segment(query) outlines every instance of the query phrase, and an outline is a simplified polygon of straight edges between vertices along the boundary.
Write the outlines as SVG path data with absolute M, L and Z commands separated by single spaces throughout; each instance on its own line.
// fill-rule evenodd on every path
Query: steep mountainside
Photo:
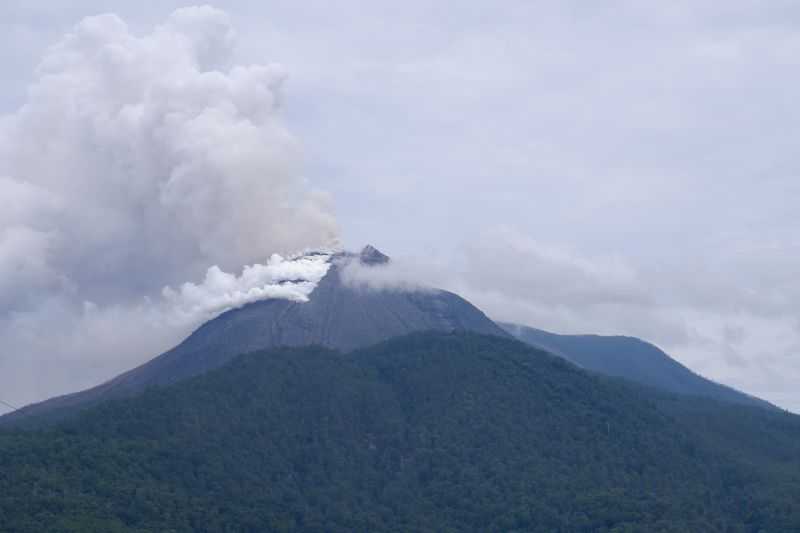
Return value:
M 462 330 L 504 336 L 508 334 L 467 301 L 452 293 L 434 289 L 422 291 L 378 290 L 349 285 L 342 280 L 341 264 L 336 261 L 305 303 L 276 299 L 264 300 L 227 312 L 203 325 L 181 344 L 145 364 L 94 388 L 29 406 L 0 419 L 0 424 L 18 422 L 33 415 L 44 415 L 57 418 L 78 408 L 107 399 L 136 393 L 150 386 L 172 383 L 219 367 L 238 354 L 280 346 L 297 346 L 318 345 L 345 351 L 373 344 L 392 337 L 418 331 L 451 331 Z M 389 259 L 369 245 L 355 260 L 372 266 L 384 263 Z
M 597 376 L 514 340 L 482 335 L 429 333 L 394 339 L 347 355 L 312 346 L 248 354 L 202 376 L 131 398 L 104 403 L 59 427 L 40 432 L 0 431 L 0 523 L 6 532 L 285 531 L 322 532 L 376 531 L 433 532 L 451 531 L 582 532 L 785 532 L 800 531 L 800 419 L 784 413 L 671 396 Z
M 775 408 L 767 402 L 699 376 L 670 357 L 654 345 L 633 337 L 588 335 L 560 335 L 516 324 L 500 323 L 502 327 L 517 338 L 530 345 L 561 356 L 585 369 L 611 376 L 623 378 L 678 394 L 709 397 L 722 401 L 739 404 Z

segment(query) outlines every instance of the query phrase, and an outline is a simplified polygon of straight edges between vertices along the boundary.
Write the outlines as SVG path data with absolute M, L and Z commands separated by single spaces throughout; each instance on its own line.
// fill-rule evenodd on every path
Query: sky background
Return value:
M 155 335 L 148 345 L 135 331 L 114 337 L 139 298 L 156 296 L 160 286 L 199 281 L 212 263 L 234 272 L 246 263 L 337 230 L 347 248 L 372 243 L 405 264 L 422 280 L 460 292 L 492 316 L 558 332 L 635 335 L 651 341 L 699 373 L 800 412 L 800 280 L 800 183 L 796 141 L 800 124 L 795 96 L 800 74 L 800 5 L 784 1 L 567 2 L 342 2 L 223 1 L 212 4 L 227 13 L 237 35 L 231 65 L 281 63 L 283 72 L 258 75 L 287 78 L 274 93 L 276 109 L 258 135 L 244 140 L 281 147 L 267 160 L 246 158 L 224 168 L 222 183 L 252 160 L 271 177 L 259 198 L 269 205 L 272 191 L 292 205 L 293 230 L 278 216 L 245 216 L 228 230 L 267 237 L 246 239 L 229 249 L 230 235 L 215 235 L 216 248 L 187 247 L 163 264 L 152 249 L 125 263 L 124 274 L 98 283 L 99 271 L 82 270 L 87 257 L 148 242 L 145 234 L 127 232 L 126 239 L 93 237 L 85 253 L 43 252 L 41 277 L 0 287 L 0 337 L 9 348 L 0 357 L 0 399 L 20 404 L 91 385 L 154 355 L 178 335 Z M 24 105 L 57 118 L 59 106 L 30 105 L 49 92 L 31 93 L 41 58 L 85 16 L 115 12 L 135 37 L 150 33 L 186 2 L 6 1 L 0 5 L 0 112 L 25 118 Z M 103 325 L 73 330 L 97 340 L 95 347 L 73 342 L 62 354 L 63 335 L 50 344 L 30 341 L 61 315 L 23 299 L 19 287 L 26 293 L 59 294 L 58 313 L 101 311 Z M 32 138 L 46 134 L 40 119 L 23 119 L 3 139 L 7 159 L 21 131 Z M 35 180 L 35 156 L 0 167 L 18 183 Z M 48 191 L 73 178 L 60 159 L 46 167 Z M 107 196 L 86 194 L 69 199 L 67 211 L 94 207 Z M 31 226 L 33 207 L 15 220 L 0 218 L 0 231 Z M 62 239 L 81 248 L 86 229 L 76 222 Z M 73 171 L 91 166 L 99 142 L 94 138 L 86 152 Z M 27 340 L 18 335 L 21 312 L 32 325 Z M 90 54 L 97 43 L 72 44 L 75 54 Z M 235 141 L 221 121 L 219 142 Z M 246 106 L 240 91 L 231 88 L 230 101 Z M 142 71 L 139 80 L 152 85 L 157 74 Z M 106 20 L 102 31 L 122 31 Z M 234 189 L 242 200 L 253 189 Z M 231 83 L 249 84 L 231 74 Z

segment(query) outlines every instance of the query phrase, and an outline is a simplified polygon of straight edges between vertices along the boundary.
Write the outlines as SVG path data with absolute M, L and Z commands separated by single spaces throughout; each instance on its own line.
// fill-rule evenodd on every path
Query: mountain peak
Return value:
M 390 257 L 384 254 L 376 248 L 371 245 L 367 245 L 360 251 L 359 258 L 361 263 L 370 266 L 389 263 Z
M 295 285 L 309 293 L 297 298 L 265 297 L 230 309 L 202 325 L 180 344 L 146 363 L 94 388 L 30 406 L 0 418 L 0 425 L 22 423 L 27 417 L 46 416 L 48 420 L 63 419 L 91 405 L 110 399 L 134 395 L 150 387 L 167 385 L 222 367 L 239 354 L 284 346 L 322 346 L 345 352 L 372 345 L 397 336 L 424 331 L 467 331 L 503 337 L 510 336 L 469 302 L 448 291 L 371 290 L 348 283 L 342 279 L 345 265 L 358 259 L 365 268 L 387 264 L 390 258 L 372 246 L 367 246 L 360 253 L 348 252 L 327 253 L 310 251 L 292 261 L 282 261 L 264 278 L 273 283 L 275 292 L 286 289 L 285 285 Z M 314 277 L 307 276 L 309 269 Z

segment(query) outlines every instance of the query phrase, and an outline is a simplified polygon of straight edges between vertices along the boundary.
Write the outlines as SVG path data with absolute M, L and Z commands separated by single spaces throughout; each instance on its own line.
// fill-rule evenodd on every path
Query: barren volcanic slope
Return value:
M 370 345 L 389 338 L 413 332 L 431 330 L 447 332 L 461 330 L 508 337 L 507 333 L 467 301 L 452 293 L 435 289 L 418 291 L 376 290 L 347 284 L 342 279 L 342 269 L 345 262 L 358 260 L 365 265 L 379 268 L 389 258 L 369 245 L 359 255 L 341 254 L 334 256 L 330 269 L 305 303 L 279 299 L 263 300 L 225 313 L 203 325 L 178 346 L 134 369 L 92 389 L 35 404 L 0 418 L 0 423 L 12 423 L 34 415 L 61 416 L 75 409 L 106 399 L 133 394 L 151 386 L 168 384 L 218 368 L 238 354 L 281 346 L 319 345 L 344 351 Z
M 585 369 L 607 375 L 623 378 L 674 393 L 685 395 L 703 396 L 730 403 L 775 408 L 772 404 L 729 387 L 704 378 L 677 362 L 657 347 L 638 338 L 621 336 L 579 335 L 560 335 L 516 324 L 503 323 L 499 324 L 517 338 L 530 345 L 560 356 Z

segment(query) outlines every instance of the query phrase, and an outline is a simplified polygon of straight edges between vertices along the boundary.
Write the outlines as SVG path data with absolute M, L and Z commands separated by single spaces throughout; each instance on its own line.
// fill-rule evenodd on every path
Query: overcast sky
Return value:
M 653 342 L 699 373 L 800 412 L 800 279 L 800 159 L 796 147 L 800 115 L 794 98 L 800 75 L 800 7 L 795 2 L 750 0 L 650 2 L 328 2 L 226 1 L 213 4 L 227 14 L 236 40 L 201 16 L 168 17 L 186 2 L 6 1 L 0 5 L 0 108 L 10 125 L 0 132 L 1 178 L 9 179 L 0 199 L 21 212 L 0 217 L 0 275 L 22 254 L 42 260 L 13 264 L 26 275 L 0 282 L 0 339 L 13 348 L 0 355 L 0 399 L 24 403 L 92 384 L 145 359 L 177 338 L 171 332 L 140 342 L 136 328 L 111 340 L 141 307 L 138 299 L 157 296 L 160 286 L 202 281 L 205 269 L 216 264 L 230 272 L 277 251 L 338 233 L 348 248 L 369 242 L 419 269 L 435 283 L 459 291 L 494 317 L 560 332 L 636 335 Z M 257 132 L 243 129 L 235 117 L 213 115 L 200 131 L 195 123 L 175 125 L 167 137 L 152 137 L 141 120 L 131 134 L 152 139 L 131 149 L 119 124 L 85 138 L 86 119 L 62 119 L 73 94 L 113 104 L 126 86 L 167 86 L 175 98 L 218 109 L 234 106 L 260 126 Z M 228 76 L 218 84 L 185 69 L 186 58 L 166 45 L 155 53 L 146 44 L 205 32 L 192 53 L 224 51 L 232 57 L 201 57 L 201 69 L 220 69 Z M 128 71 L 85 56 L 113 41 L 123 52 L 112 60 L 138 65 L 118 86 L 99 85 L 97 73 Z M 163 197 L 164 153 L 173 154 L 194 183 L 215 180 L 213 187 L 180 186 Z M 206 131 L 220 147 L 212 171 L 198 167 L 201 155 L 218 148 L 180 142 Z M 114 226 L 101 234 L 69 211 L 113 217 Z M 85 16 L 115 12 L 119 19 L 97 19 L 66 45 L 63 40 Z M 143 99 L 136 107 L 163 118 L 178 104 Z M 43 138 L 62 149 L 52 161 L 29 145 Z M 102 314 L 88 325 L 63 320 L 80 305 L 81 312 Z M 140 168 L 120 171 L 119 153 L 147 158 Z M 197 214 L 197 203 L 233 222 L 223 227 Z M 152 189 L 165 204 L 152 212 L 141 207 Z M 66 322 L 58 336 L 48 343 L 42 332 L 55 321 Z M 109 177 L 117 175 L 151 184 L 125 188 Z M 140 202 L 115 209 L 121 189 Z M 268 155 L 226 147 L 271 146 Z M 104 257 L 101 267 L 84 268 L 91 257 Z M 235 74 L 231 65 L 265 65 Z M 102 353 L 87 355 L 94 334 Z M 75 172 L 89 175 L 74 192 Z M 106 111 L 90 115 L 93 129 Z M 64 53 L 46 50 L 61 40 Z M 31 153 L 17 157 L 25 141 Z M 156 71 L 145 66 L 163 60 Z

